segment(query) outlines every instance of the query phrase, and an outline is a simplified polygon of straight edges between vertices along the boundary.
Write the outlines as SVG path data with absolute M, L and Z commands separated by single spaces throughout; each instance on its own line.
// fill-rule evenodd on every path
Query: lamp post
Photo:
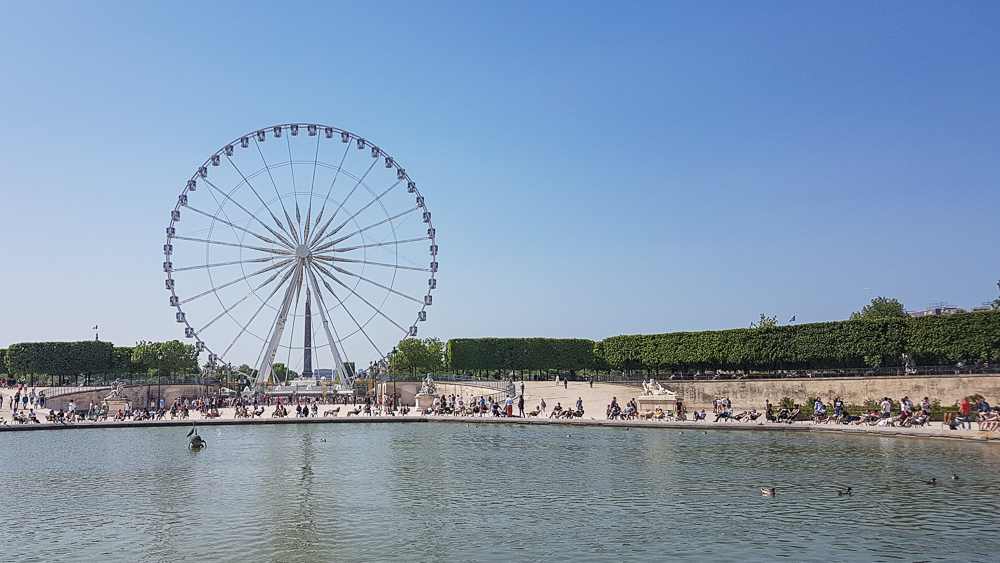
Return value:
M 162 371 L 162 364 L 163 354 L 161 349 L 157 354 L 158 364 L 158 368 L 157 372 L 158 378 L 158 384 L 157 405 L 159 406 L 162 400 L 161 395 Z
M 393 386 L 393 393 L 392 397 L 393 405 L 393 409 L 398 409 L 398 398 L 396 389 L 395 372 L 392 368 L 392 364 L 399 350 L 394 346 L 391 352 L 390 367 L 390 377 L 392 378 Z

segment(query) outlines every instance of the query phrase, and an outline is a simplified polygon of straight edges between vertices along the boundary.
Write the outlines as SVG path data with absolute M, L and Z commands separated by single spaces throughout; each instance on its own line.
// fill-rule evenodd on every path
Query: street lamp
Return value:
M 158 387 L 157 404 L 158 406 L 162 404 L 161 386 L 162 380 L 162 364 L 163 354 L 161 349 L 157 354 L 158 364 L 158 368 L 157 372 L 158 378 Z
M 396 387 L 395 375 L 394 370 L 390 369 L 390 375 L 392 379 L 393 385 L 393 393 L 392 398 L 393 404 L 393 408 L 396 409 L 398 408 L 398 399 Z M 399 350 L 394 346 L 391 352 L 390 367 Z

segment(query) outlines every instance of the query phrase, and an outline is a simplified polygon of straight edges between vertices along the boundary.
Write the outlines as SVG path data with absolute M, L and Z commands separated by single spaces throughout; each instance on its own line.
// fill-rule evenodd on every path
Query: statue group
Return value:
M 644 390 L 643 395 L 648 396 L 673 395 L 673 392 L 668 389 L 663 387 L 651 378 L 648 383 L 643 381 L 643 388 Z
M 435 384 L 433 380 L 429 374 L 421 385 L 418 395 L 422 395 L 426 396 L 437 397 L 438 395 Z

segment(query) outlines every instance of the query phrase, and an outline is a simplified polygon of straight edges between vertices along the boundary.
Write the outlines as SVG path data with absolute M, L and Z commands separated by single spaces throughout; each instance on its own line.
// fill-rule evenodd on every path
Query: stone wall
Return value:
M 490 395 L 503 390 L 480 386 L 469 383 L 435 381 L 435 386 L 439 396 L 448 396 L 453 394 L 464 397 L 466 401 L 473 395 L 477 396 Z M 421 382 L 408 382 L 395 382 L 395 391 L 400 397 L 401 404 L 413 407 L 415 404 L 415 396 L 421 386 Z M 377 391 L 379 395 L 383 394 L 392 395 L 394 387 L 393 382 L 379 383 Z
M 735 410 L 762 409 L 765 401 L 769 400 L 775 405 L 782 397 L 789 397 L 803 405 L 808 397 L 819 397 L 828 404 L 836 397 L 841 397 L 846 404 L 863 404 L 867 399 L 880 400 L 886 395 L 896 401 L 906 395 L 917 404 L 924 396 L 939 400 L 942 405 L 952 405 L 963 397 L 977 393 L 984 395 L 991 406 L 1000 402 L 1000 374 L 978 375 L 894 376 L 890 377 L 796 378 L 752 380 L 663 381 L 681 396 L 686 408 L 711 409 L 713 398 L 718 397 L 729 397 Z
M 101 404 L 110 392 L 107 388 L 96 390 L 89 390 L 81 387 L 81 391 L 46 399 L 44 411 L 66 409 L 71 400 L 75 401 L 78 410 L 85 410 L 91 402 Z M 176 399 L 193 399 L 218 392 L 218 386 L 190 385 L 169 385 L 165 384 L 160 386 L 160 392 L 168 406 Z M 141 407 L 148 406 L 148 400 L 155 400 L 157 396 L 157 384 L 148 386 L 144 385 L 125 386 L 124 391 L 134 406 Z

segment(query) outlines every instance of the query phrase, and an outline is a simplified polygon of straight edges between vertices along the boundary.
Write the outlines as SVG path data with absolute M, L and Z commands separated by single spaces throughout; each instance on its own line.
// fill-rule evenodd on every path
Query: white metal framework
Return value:
M 163 269 L 176 320 L 210 364 L 247 364 L 257 369 L 256 384 L 272 382 L 276 363 L 305 376 L 332 369 L 343 390 L 353 389 L 354 371 L 344 368 L 350 359 L 381 359 L 400 340 L 417 335 L 417 324 L 425 319 L 436 283 L 438 245 L 429 209 L 411 177 L 396 160 L 368 140 L 338 128 L 314 124 L 284 124 L 256 130 L 225 145 L 197 169 L 180 194 L 167 227 Z

